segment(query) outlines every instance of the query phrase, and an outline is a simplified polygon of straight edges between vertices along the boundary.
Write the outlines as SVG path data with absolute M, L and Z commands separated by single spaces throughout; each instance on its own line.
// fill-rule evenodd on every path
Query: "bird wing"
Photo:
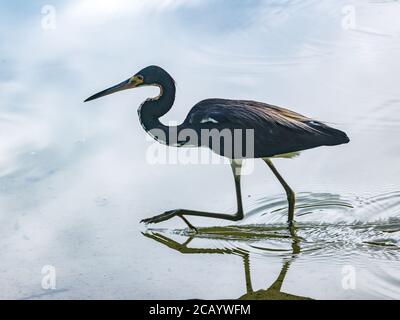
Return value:
M 311 119 L 300 114 L 284 108 L 260 102 L 247 100 L 208 99 L 200 102 L 192 108 L 188 116 L 188 122 L 192 124 L 202 124 L 206 123 L 225 124 L 235 125 L 249 128 L 253 128 L 258 125 L 267 126 L 265 125 L 286 127 L 294 129 L 301 129 L 307 131 L 314 131 L 317 129 L 307 123 L 310 122 L 316 122 Z
M 199 129 L 203 128 L 208 129 L 214 128 L 221 129 L 254 129 L 255 133 L 255 144 L 257 156 L 270 156 L 298 151 L 325 145 L 335 145 L 348 142 L 349 140 L 346 134 L 339 130 L 332 128 L 321 122 L 284 108 L 259 102 L 246 100 L 208 99 L 200 102 L 193 107 L 185 121 L 187 125 Z

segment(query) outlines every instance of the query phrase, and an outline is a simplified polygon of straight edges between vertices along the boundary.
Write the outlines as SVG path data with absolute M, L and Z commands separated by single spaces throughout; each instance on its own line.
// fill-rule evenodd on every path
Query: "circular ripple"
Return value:
M 301 193 L 297 194 L 295 228 L 289 229 L 286 222 L 287 216 L 287 202 L 283 195 L 273 197 L 256 199 L 251 205 L 243 220 L 234 225 L 199 228 L 199 232 L 195 234 L 188 230 L 172 230 L 173 233 L 192 237 L 199 239 L 207 240 L 208 246 L 234 251 L 246 252 L 258 255 L 269 255 L 308 254 L 323 259 L 334 256 L 339 251 L 345 256 L 356 252 L 369 255 L 375 258 L 383 258 L 398 259 L 400 246 L 400 191 L 392 191 L 372 196 L 342 196 L 326 193 Z

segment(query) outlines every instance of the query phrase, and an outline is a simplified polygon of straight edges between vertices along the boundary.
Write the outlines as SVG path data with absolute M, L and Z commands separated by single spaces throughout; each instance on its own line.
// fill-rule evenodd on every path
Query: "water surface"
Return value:
M 400 125 L 400 95 L 398 85 L 400 45 L 400 3 L 396 1 L 162 1 L 86 1 L 52 2 L 57 16 L 54 28 L 43 27 L 43 0 L 31 4 L 1 1 L 0 24 L 0 269 L 0 298 L 17 299 L 117 298 L 203 299 L 240 298 L 277 299 L 400 299 L 399 249 L 400 245 Z M 148 64 L 159 64 L 173 75 L 178 85 L 176 105 L 162 120 L 181 122 L 194 103 L 209 97 L 249 99 L 276 104 L 327 122 L 348 133 L 351 144 L 310 150 L 293 159 L 278 159 L 274 163 L 297 194 L 295 229 L 288 229 L 286 223 L 287 210 L 284 192 L 265 164 L 257 161 L 252 173 L 241 179 L 246 219 L 235 224 L 217 220 L 194 218 L 189 220 L 199 228 L 199 234 L 192 234 L 178 218 L 147 228 L 139 223 L 141 219 L 177 208 L 234 213 L 234 187 L 229 165 L 166 164 L 153 166 L 146 155 L 152 143 L 143 132 L 135 110 L 145 98 L 158 94 L 156 89 L 149 88 L 123 93 L 87 104 L 81 102 L 90 95 L 127 78 Z M 56 290 L 43 290 L 41 269 L 47 265 L 54 266 L 57 274 Z

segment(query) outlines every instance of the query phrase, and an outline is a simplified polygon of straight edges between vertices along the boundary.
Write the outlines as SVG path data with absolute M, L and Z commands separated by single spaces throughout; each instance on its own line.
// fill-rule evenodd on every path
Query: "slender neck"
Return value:
M 154 98 L 149 98 L 142 104 L 138 110 L 139 118 L 144 130 L 150 134 L 153 138 L 162 143 L 168 145 L 175 143 L 169 138 L 170 132 L 179 129 L 175 126 L 171 127 L 167 126 L 160 122 L 159 118 L 166 114 L 172 107 L 175 100 L 176 89 L 174 81 L 170 76 L 168 76 L 154 84 L 160 88 L 160 95 Z

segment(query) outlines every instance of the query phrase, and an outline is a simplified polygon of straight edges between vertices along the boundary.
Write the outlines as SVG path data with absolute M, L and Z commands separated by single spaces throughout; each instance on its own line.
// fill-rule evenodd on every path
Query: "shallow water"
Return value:
M 400 3 L 396 1 L 199 1 L 79 1 L 53 1 L 56 25 L 43 24 L 45 0 L 34 4 L 2 2 L 0 16 L 0 204 L 0 298 L 17 299 L 117 298 L 218 299 L 224 298 L 295 299 L 400 299 L 399 249 L 400 245 L 400 168 L 398 161 L 400 146 L 400 95 L 398 87 L 400 70 Z M 225 164 L 151 164 L 148 151 L 155 146 L 144 135 L 135 110 L 145 98 L 158 94 L 155 89 L 149 88 L 123 93 L 86 105 L 81 102 L 91 94 L 123 80 L 148 64 L 160 64 L 173 75 L 178 85 L 176 104 L 162 120 L 181 122 L 194 103 L 209 97 L 249 99 L 276 104 L 324 121 L 346 132 L 352 141 L 346 145 L 308 150 L 295 159 L 278 159 L 273 162 L 297 194 L 296 223 L 292 230 L 286 226 L 287 206 L 284 192 L 265 164 L 260 161 L 241 179 L 246 218 L 237 223 L 198 218 L 189 219 L 200 230 L 195 235 L 178 219 L 147 227 L 138 221 L 174 208 L 221 212 L 235 212 L 234 187 L 229 166 Z M 53 266 L 56 273 L 56 289 L 48 290 L 42 288 L 43 266 Z M 161 153 L 167 150 L 161 145 L 156 147 Z

